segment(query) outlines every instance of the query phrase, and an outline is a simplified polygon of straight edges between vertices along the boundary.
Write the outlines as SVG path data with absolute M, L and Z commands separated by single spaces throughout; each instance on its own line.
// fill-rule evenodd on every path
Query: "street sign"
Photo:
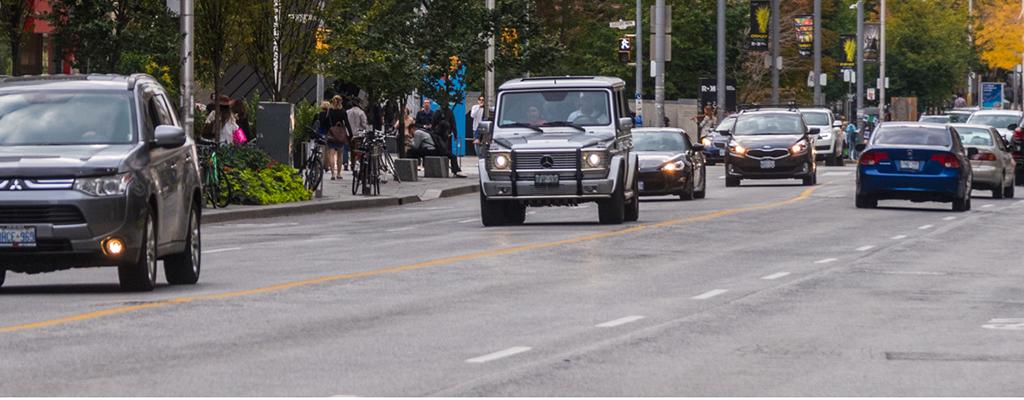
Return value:
M 810 87 L 814 87 L 814 73 L 813 71 L 809 71 L 807 79 L 807 86 Z
M 1004 84 L 1000 82 L 981 82 L 982 102 L 982 109 L 1003 109 L 1004 94 Z
M 876 100 L 876 89 L 872 88 L 868 88 L 866 92 L 866 96 L 867 100 L 872 101 Z
M 636 21 L 632 20 L 620 20 L 609 23 L 609 27 L 612 28 L 622 30 L 632 28 L 636 26 Z

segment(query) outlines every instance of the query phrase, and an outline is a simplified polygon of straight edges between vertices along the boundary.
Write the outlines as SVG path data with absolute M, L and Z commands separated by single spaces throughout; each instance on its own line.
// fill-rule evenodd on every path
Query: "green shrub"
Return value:
M 295 125 L 293 133 L 293 143 L 298 143 L 308 141 L 311 135 L 314 122 L 320 110 L 319 106 L 308 101 L 303 100 L 296 104 L 295 109 Z
M 259 205 L 277 204 L 309 200 L 313 194 L 304 187 L 299 171 L 290 166 L 278 163 L 266 168 L 257 170 L 245 169 L 228 169 L 229 183 L 236 202 L 243 204 Z
M 265 152 L 258 148 L 250 146 L 223 146 L 218 149 L 218 153 L 221 161 L 224 165 L 232 168 L 253 171 L 257 171 L 268 168 L 272 162 L 270 156 Z

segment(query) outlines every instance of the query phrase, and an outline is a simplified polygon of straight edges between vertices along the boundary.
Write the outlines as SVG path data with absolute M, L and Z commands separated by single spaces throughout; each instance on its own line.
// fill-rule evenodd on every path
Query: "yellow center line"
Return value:
M 797 196 L 786 200 L 747 207 L 722 210 L 685 218 L 674 219 L 653 224 L 642 224 L 623 229 L 602 232 L 551 242 L 537 243 L 506 247 L 435 259 L 404 265 L 367 271 L 325 276 L 250 289 L 198 296 L 176 298 L 137 305 L 116 307 L 59 318 L 23 324 L 0 327 L 0 333 L 8 333 L 43 328 L 127 313 L 201 301 L 223 300 L 282 291 L 295 288 L 322 284 L 337 281 L 358 279 L 422 269 L 478 259 L 551 248 L 622 236 L 647 230 L 705 221 L 741 213 L 780 207 L 808 199 L 816 188 L 809 188 Z

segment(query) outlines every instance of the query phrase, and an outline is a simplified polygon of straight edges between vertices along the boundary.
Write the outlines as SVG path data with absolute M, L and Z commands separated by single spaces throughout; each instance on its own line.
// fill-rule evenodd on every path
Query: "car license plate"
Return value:
M 775 160 L 762 160 L 761 159 L 760 164 L 761 169 L 774 169 L 776 166 Z
M 899 168 L 902 170 L 909 170 L 916 171 L 920 169 L 920 161 L 900 160 L 899 163 Z
M 33 227 L 24 227 L 0 226 L 0 248 L 11 248 L 36 247 L 36 229 Z
M 555 186 L 559 185 L 559 176 L 551 174 L 539 174 L 535 176 L 535 186 Z

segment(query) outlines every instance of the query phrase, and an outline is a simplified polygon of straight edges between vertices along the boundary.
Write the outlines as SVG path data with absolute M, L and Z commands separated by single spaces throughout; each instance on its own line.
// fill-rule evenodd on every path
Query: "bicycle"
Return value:
M 381 139 L 380 140 L 381 150 L 379 163 L 381 171 L 381 175 L 390 175 L 396 183 L 401 183 L 401 181 L 393 158 L 390 152 L 386 150 L 386 138 L 393 137 L 397 140 L 402 140 L 403 138 L 397 135 L 396 129 L 389 128 L 387 132 L 378 131 L 374 134 L 379 134 Z M 386 179 L 383 183 L 387 183 Z
M 362 142 L 358 148 L 353 148 L 353 155 L 357 160 L 353 174 L 352 194 L 355 195 L 359 194 L 376 196 L 380 194 L 381 172 L 380 162 L 381 160 L 381 153 L 386 152 L 382 135 L 378 135 L 375 131 L 366 131 Z
M 229 180 L 224 168 L 219 159 L 217 151 L 219 145 L 217 142 L 204 139 L 200 139 L 196 145 L 202 171 L 203 199 L 203 205 L 209 204 L 213 208 L 224 208 L 228 206 L 231 200 L 231 192 Z
M 328 142 L 321 137 L 314 136 L 313 141 L 314 145 L 309 156 L 303 164 L 303 168 L 302 175 L 306 189 L 312 192 L 316 190 L 321 184 L 323 180 L 324 170 L 324 147 Z

